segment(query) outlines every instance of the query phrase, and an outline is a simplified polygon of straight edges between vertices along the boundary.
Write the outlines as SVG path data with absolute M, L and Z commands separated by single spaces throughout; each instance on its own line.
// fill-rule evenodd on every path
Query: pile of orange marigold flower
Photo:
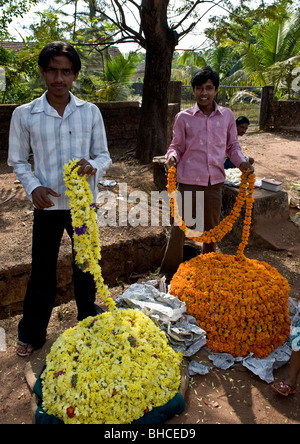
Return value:
M 251 220 L 252 198 L 255 176 L 243 174 L 238 197 L 232 212 L 220 226 L 199 236 L 196 240 L 203 241 L 218 241 L 228 232 L 239 215 L 244 203 L 246 203 L 246 213 L 241 243 L 236 256 L 217 253 L 200 255 L 180 265 L 171 282 L 171 293 L 186 303 L 188 313 L 196 318 L 198 324 L 207 332 L 207 347 L 214 353 L 229 353 L 237 357 L 242 357 L 252 353 L 259 358 L 266 357 L 279 346 L 284 344 L 290 333 L 290 325 L 288 296 L 290 288 L 288 282 L 275 268 L 264 262 L 249 259 L 244 256 L 244 249 L 247 244 L 250 231 Z M 176 170 L 172 169 L 169 173 L 168 189 L 171 199 L 171 212 L 188 237 L 193 237 L 192 230 L 189 230 L 179 216 L 174 195 L 174 177 Z

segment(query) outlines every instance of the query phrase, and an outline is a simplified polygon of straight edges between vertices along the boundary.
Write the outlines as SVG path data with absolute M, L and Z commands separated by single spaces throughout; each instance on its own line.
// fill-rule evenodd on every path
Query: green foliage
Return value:
M 7 27 L 12 21 L 15 17 L 21 17 L 27 12 L 28 12 L 32 5 L 36 4 L 40 0 L 0 0 L 0 42 L 5 40 L 9 38 L 9 33 Z
M 244 43 L 239 47 L 244 72 L 247 74 L 248 82 L 259 82 L 260 85 L 274 85 L 276 93 L 282 87 L 287 88 L 288 95 L 291 96 L 291 89 L 292 73 L 295 67 L 300 65 L 300 8 L 294 12 L 290 13 L 285 19 L 277 20 L 270 20 L 266 21 L 260 25 L 256 25 L 253 30 L 253 34 L 255 37 L 255 43 L 248 44 Z
M 293 4 L 293 0 L 278 0 L 270 5 L 266 6 L 266 2 L 262 0 L 260 4 L 255 9 L 251 8 L 252 0 L 240 0 L 240 4 L 237 6 L 233 6 L 230 2 L 226 2 L 229 14 L 225 16 L 218 16 L 212 17 L 209 21 L 213 26 L 205 30 L 206 36 L 214 43 L 216 47 L 219 45 L 226 45 L 229 43 L 239 44 L 241 42 L 245 42 L 253 43 L 256 41 L 253 32 L 257 24 L 261 25 L 271 20 L 278 21 L 285 20 L 288 16 L 289 7 Z
M 136 71 L 137 66 L 143 60 L 143 55 L 131 51 L 127 56 L 120 54 L 113 58 L 106 51 L 105 56 L 104 82 L 102 87 L 100 87 L 96 94 L 99 99 L 105 101 L 122 101 L 127 100 L 131 93 L 130 85 L 132 82 L 132 78 Z
M 280 0 L 267 7 L 263 1 L 256 9 L 251 10 L 246 1 L 241 0 L 240 5 L 234 8 L 228 4 L 231 14 L 227 17 L 214 17 L 210 21 L 213 26 L 205 32 L 212 44 L 210 49 L 197 53 L 186 52 L 177 62 L 187 65 L 200 67 L 206 65 L 210 65 L 220 74 L 221 84 L 232 85 L 274 85 L 276 94 L 280 97 L 282 87 L 286 88 L 288 97 L 291 97 L 292 92 L 291 87 L 293 79 L 293 71 L 295 67 L 300 66 L 300 8 L 294 8 L 292 0 Z
M 216 48 L 212 48 L 206 51 L 194 52 L 196 51 L 187 51 L 182 55 L 176 56 L 173 65 L 172 80 L 181 80 L 185 85 L 189 85 L 192 77 L 200 68 L 209 65 L 216 71 L 219 73 L 221 81 L 229 76 L 238 69 L 240 56 L 239 55 L 235 48 L 228 46 L 219 46 Z

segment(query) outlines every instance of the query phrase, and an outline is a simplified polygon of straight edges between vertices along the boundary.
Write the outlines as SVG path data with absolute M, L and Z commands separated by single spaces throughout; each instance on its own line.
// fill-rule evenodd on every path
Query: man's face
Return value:
M 194 87 L 193 92 L 198 105 L 200 109 L 212 109 L 215 96 L 217 94 L 218 90 L 214 85 L 211 79 L 208 79 L 207 82 L 203 83 L 202 85 L 198 85 Z
M 248 128 L 248 124 L 246 123 L 242 123 L 244 124 L 237 125 L 237 131 L 239 136 L 242 136 L 247 132 Z
M 40 73 L 45 80 L 49 93 L 57 97 L 62 97 L 68 94 L 72 86 L 72 83 L 77 80 L 79 73 L 74 74 L 73 65 L 69 58 L 63 55 L 59 56 L 56 56 L 51 59 L 45 71 L 39 66 Z

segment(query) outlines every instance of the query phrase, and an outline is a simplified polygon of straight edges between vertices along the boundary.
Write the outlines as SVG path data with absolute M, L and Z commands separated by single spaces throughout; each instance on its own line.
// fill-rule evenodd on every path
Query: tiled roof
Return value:
M 12 50 L 19 51 L 23 49 L 25 45 L 23 42 L 3 42 L 1 43 L 0 44 L 1 46 L 8 50 Z

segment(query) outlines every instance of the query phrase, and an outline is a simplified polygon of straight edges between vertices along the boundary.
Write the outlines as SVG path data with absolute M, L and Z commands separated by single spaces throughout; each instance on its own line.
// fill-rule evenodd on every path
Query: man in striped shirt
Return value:
M 81 66 L 80 58 L 72 46 L 62 42 L 52 42 L 44 47 L 39 56 L 39 70 L 47 86 L 47 91 L 39 98 L 30 103 L 17 107 L 12 116 L 10 132 L 8 164 L 13 167 L 17 177 L 22 183 L 27 195 L 34 205 L 34 214 L 32 248 L 32 269 L 28 284 L 24 302 L 23 316 L 18 329 L 19 338 L 17 352 L 21 356 L 27 356 L 45 343 L 46 331 L 54 303 L 56 292 L 56 267 L 59 248 L 64 229 L 72 239 L 73 233 L 69 203 L 63 178 L 63 166 L 72 159 L 79 159 L 79 175 L 87 175 L 91 190 L 96 199 L 98 181 L 109 167 L 111 163 L 103 120 L 99 109 L 93 104 L 78 99 L 70 92 L 73 82 L 77 80 Z M 93 277 L 77 268 L 73 259 L 73 268 L 74 290 L 79 320 L 91 315 L 96 315 L 98 310 L 95 304 L 95 287 Z M 31 149 L 34 157 L 34 172 L 28 160 Z

